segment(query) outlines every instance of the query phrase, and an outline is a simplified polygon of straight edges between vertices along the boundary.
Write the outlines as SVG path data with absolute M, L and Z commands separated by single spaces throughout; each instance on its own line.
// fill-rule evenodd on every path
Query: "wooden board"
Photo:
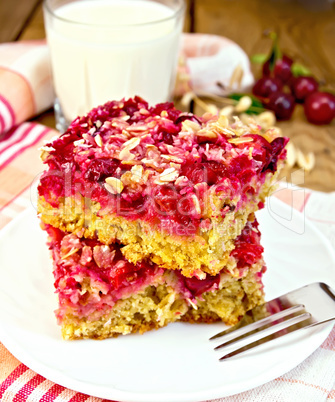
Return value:
M 335 89 L 335 53 L 334 49 L 335 37 L 335 4 L 326 0 L 227 0 L 196 0 L 195 25 L 197 31 L 226 36 L 239 44 L 246 52 L 250 56 L 256 53 L 266 53 L 270 51 L 271 42 L 262 35 L 265 30 L 274 31 L 279 34 L 281 49 L 296 60 L 308 66 L 319 79 L 323 79 Z
M 36 8 L 41 2 L 41 0 L 0 0 L 0 42 L 7 42 L 17 40 L 22 32 L 25 28 L 29 24 L 31 16 L 33 15 Z

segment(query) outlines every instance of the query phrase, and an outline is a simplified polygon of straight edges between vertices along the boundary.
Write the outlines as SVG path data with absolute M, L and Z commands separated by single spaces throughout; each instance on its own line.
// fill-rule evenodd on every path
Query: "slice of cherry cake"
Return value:
M 173 321 L 210 322 L 221 320 L 228 324 L 234 324 L 249 310 L 263 301 L 262 275 L 265 269 L 260 242 L 260 234 L 254 212 L 263 207 L 285 159 L 287 139 L 280 136 L 276 129 L 264 130 L 253 122 L 245 126 L 237 119 L 230 124 L 226 118 L 207 114 L 201 117 L 176 110 L 171 102 L 150 107 L 141 97 L 110 102 L 89 112 L 85 117 L 77 118 L 63 135 L 43 147 L 41 156 L 47 167 L 40 180 L 38 206 L 42 229 L 47 231 L 54 265 L 55 287 L 60 302 L 56 314 L 65 339 L 92 338 L 103 338 L 161 327 Z
M 263 248 L 260 244 L 260 236 L 257 221 L 247 223 L 242 232 L 234 242 L 235 248 L 230 254 L 226 267 L 213 277 L 207 273 L 205 279 L 189 278 L 182 275 L 180 270 L 169 270 L 160 267 L 150 260 L 143 260 L 134 264 L 126 260 L 122 252 L 123 247 L 116 243 L 106 245 L 95 239 L 86 239 L 79 233 L 67 233 L 42 222 L 42 226 L 49 236 L 49 246 L 53 257 L 55 285 L 59 300 L 59 307 L 56 313 L 64 339 L 94 338 L 99 339 L 140 331 L 142 333 L 150 329 L 162 327 L 171 322 L 180 320 L 191 322 L 212 322 L 221 320 L 228 324 L 234 324 L 249 310 L 263 301 L 263 288 L 261 280 L 265 267 L 262 257 Z
M 186 277 L 204 279 L 209 275 L 215 276 L 228 266 L 235 245 L 234 241 L 246 225 L 249 216 L 258 209 L 263 207 L 265 198 L 269 193 L 284 162 L 287 139 L 280 136 L 276 129 L 264 130 L 254 123 L 243 125 L 237 118 L 231 125 L 224 116 L 219 117 L 208 114 L 200 117 L 176 110 L 171 102 L 150 107 L 141 97 L 126 100 L 109 102 L 89 112 L 85 117 L 77 118 L 63 135 L 43 147 L 42 158 L 48 168 L 42 176 L 38 190 L 39 194 L 38 209 L 44 223 L 76 236 L 83 242 L 91 240 L 110 247 L 117 243 L 121 245 L 118 253 L 135 266 L 149 263 L 163 269 L 176 270 Z

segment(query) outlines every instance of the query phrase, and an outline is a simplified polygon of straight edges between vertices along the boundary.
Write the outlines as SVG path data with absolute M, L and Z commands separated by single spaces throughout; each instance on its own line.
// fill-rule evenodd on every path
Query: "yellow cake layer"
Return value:
M 225 267 L 228 261 L 230 252 L 234 249 L 234 240 L 242 231 L 248 219 L 258 208 L 258 202 L 264 202 L 266 197 L 273 191 L 273 184 L 278 173 L 274 175 L 269 174 L 257 197 L 251 199 L 244 209 L 227 213 L 223 219 L 219 213 L 211 213 L 208 217 L 210 224 L 209 230 L 204 228 L 195 236 L 178 236 L 162 230 L 157 230 L 148 223 L 142 220 L 133 221 L 113 214 L 105 214 L 100 217 L 101 211 L 100 205 L 79 195 L 74 198 L 61 199 L 59 208 L 54 208 L 40 196 L 38 203 L 38 211 L 43 222 L 70 233 L 76 233 L 79 237 L 96 238 L 103 244 L 110 244 L 116 241 L 124 245 L 122 251 L 126 259 L 135 264 L 144 259 L 149 259 L 158 265 L 166 269 L 180 269 L 184 276 L 190 277 L 195 275 L 199 278 L 204 278 L 204 272 L 214 276 Z M 212 205 L 216 205 L 217 211 L 221 210 L 222 204 L 227 203 L 228 199 L 223 199 L 219 197 L 213 197 Z M 237 200 L 229 200 L 232 205 L 236 204 Z
M 177 321 L 196 322 L 207 322 L 222 321 L 229 325 L 236 324 L 247 311 L 263 302 L 263 290 L 257 272 L 262 269 L 263 262 L 261 261 L 252 267 L 245 277 L 237 279 L 229 275 L 222 276 L 218 290 L 205 292 L 193 302 L 186 300 L 169 284 L 160 278 L 137 293 L 121 299 L 103 316 L 97 319 L 81 318 L 74 315 L 69 308 L 62 321 L 62 333 L 64 340 L 88 338 L 101 339 L 138 332 L 143 333 L 149 330 L 161 328 L 169 323 Z

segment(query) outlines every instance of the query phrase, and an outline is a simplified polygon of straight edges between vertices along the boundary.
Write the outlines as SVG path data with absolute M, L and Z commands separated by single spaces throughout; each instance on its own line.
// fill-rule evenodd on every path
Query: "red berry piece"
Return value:
M 117 159 L 98 158 L 93 160 L 89 163 L 86 171 L 84 176 L 87 180 L 94 181 L 104 180 L 107 176 L 113 176 L 120 163 Z
M 317 81 L 312 77 L 306 76 L 301 76 L 294 79 L 291 86 L 293 95 L 294 95 L 297 101 L 304 101 L 306 97 L 313 93 L 317 91 L 319 85 Z
M 184 278 L 184 281 L 185 285 L 191 293 L 195 296 L 199 296 L 206 291 L 215 286 L 217 288 L 218 285 L 220 281 L 220 276 L 219 274 L 215 276 L 211 276 L 207 274 L 205 279 L 200 280 L 195 277 L 189 278 Z
M 312 123 L 320 125 L 324 124 L 328 124 L 332 121 L 335 116 L 335 96 L 329 93 L 323 92 L 314 92 L 305 99 L 304 109 L 307 120 Z
M 154 197 L 158 210 L 158 212 L 162 213 L 163 215 L 170 214 L 174 214 L 176 210 L 177 206 L 177 200 L 178 194 L 176 190 L 171 186 L 172 187 L 165 185 L 159 187 Z
M 293 111 L 295 107 L 295 101 L 294 97 L 290 94 L 285 93 L 281 92 L 278 92 L 273 94 L 269 97 L 268 108 L 274 111 L 275 115 L 278 120 L 287 120 L 291 118 Z
M 270 95 L 279 91 L 282 89 L 283 85 L 282 81 L 277 78 L 267 77 L 261 77 L 255 84 L 253 88 L 253 94 L 260 97 L 265 98 L 269 97 Z

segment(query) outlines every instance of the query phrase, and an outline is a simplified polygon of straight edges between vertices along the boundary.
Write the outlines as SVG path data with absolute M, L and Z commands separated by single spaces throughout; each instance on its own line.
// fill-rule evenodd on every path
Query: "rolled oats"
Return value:
M 107 177 L 105 180 L 105 187 L 107 191 L 113 194 L 120 194 L 124 188 L 124 186 L 121 180 L 117 178 L 113 177 Z

